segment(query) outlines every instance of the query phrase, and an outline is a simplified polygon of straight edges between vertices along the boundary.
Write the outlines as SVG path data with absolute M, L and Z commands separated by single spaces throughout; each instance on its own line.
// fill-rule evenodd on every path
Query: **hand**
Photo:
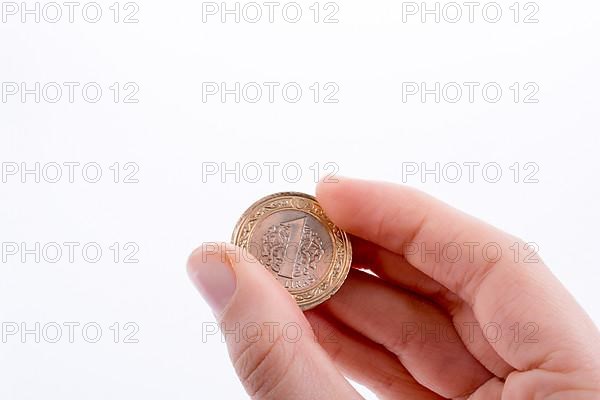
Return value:
M 600 333 L 591 320 L 542 262 L 528 263 L 515 259 L 515 242 L 524 249 L 523 242 L 424 194 L 408 188 L 389 184 L 343 179 L 337 184 L 319 184 L 317 198 L 327 214 L 338 226 L 353 236 L 353 270 L 338 293 L 320 306 L 303 314 L 289 295 L 258 262 L 230 245 L 217 248 L 208 246 L 193 253 L 188 264 L 189 275 L 229 333 L 237 326 L 241 333 L 225 335 L 235 369 L 251 397 L 257 399 L 361 399 L 343 375 L 366 386 L 383 399 L 567 399 L 600 399 Z

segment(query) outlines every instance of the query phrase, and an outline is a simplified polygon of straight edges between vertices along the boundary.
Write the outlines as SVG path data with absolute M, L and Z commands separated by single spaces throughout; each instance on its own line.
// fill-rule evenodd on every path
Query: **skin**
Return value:
M 600 333 L 589 317 L 537 256 L 526 260 L 526 250 L 515 260 L 515 243 L 525 250 L 524 242 L 414 189 L 385 183 L 341 179 L 337 184 L 320 183 L 317 189 L 317 199 L 333 222 L 353 237 L 353 268 L 341 289 L 332 299 L 303 314 L 289 295 L 256 260 L 242 257 L 239 249 L 224 245 L 218 250 L 235 274 L 235 291 L 214 313 L 225 327 L 255 323 L 274 327 L 271 333 L 241 338 L 226 337 L 233 364 L 250 397 L 257 399 L 361 399 L 345 377 L 365 385 L 381 399 L 548 399 L 600 399 Z M 188 264 L 190 275 L 205 267 L 207 249 L 203 248 L 193 253 Z M 482 248 L 487 242 L 502 250 L 501 257 L 485 256 Z M 461 248 L 463 256 L 456 258 L 446 247 L 450 242 Z M 282 328 L 286 323 L 300 328 L 300 338 L 287 332 Z

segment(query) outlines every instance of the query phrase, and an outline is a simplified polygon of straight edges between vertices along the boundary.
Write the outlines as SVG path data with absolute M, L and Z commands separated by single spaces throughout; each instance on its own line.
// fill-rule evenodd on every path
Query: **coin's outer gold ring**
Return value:
M 307 289 L 295 290 L 288 290 L 302 310 L 307 310 L 316 306 L 327 300 L 337 292 L 347 277 L 351 266 L 352 256 L 351 244 L 345 232 L 338 228 L 325 214 L 315 197 L 300 192 L 284 192 L 267 196 L 257 201 L 242 215 L 235 228 L 231 239 L 232 243 L 247 251 L 254 227 L 259 221 L 274 213 L 286 210 L 302 211 L 311 215 L 327 228 L 333 246 L 329 268 L 318 284 Z

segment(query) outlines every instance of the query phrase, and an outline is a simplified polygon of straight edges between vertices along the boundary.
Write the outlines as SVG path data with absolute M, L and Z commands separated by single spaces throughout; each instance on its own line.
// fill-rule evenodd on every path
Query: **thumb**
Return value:
M 192 281 L 210 306 L 220 322 L 222 332 L 225 337 L 233 365 L 248 394 L 254 399 L 358 399 L 362 398 L 339 372 L 315 339 L 312 329 L 292 297 L 260 263 L 247 252 L 233 245 L 219 244 L 206 244 L 192 253 L 188 262 L 188 272 Z

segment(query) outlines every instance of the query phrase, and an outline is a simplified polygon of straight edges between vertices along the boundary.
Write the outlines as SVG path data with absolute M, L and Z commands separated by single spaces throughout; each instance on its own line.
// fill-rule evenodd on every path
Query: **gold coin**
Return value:
M 346 233 L 332 223 L 314 197 L 303 193 L 287 192 L 270 195 L 256 202 L 242 215 L 235 228 L 232 237 L 232 242 L 254 256 L 278 281 L 295 299 L 302 310 L 310 309 L 327 300 L 338 290 L 347 277 L 351 264 L 352 252 L 351 245 Z

